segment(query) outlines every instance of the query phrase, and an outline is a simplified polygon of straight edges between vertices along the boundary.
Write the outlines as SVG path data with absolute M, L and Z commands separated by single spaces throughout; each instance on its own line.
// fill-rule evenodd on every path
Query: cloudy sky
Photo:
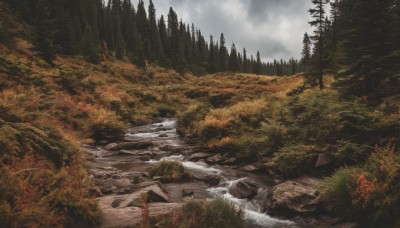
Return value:
M 239 50 L 247 49 L 248 53 L 255 55 L 258 49 L 264 61 L 268 61 L 274 59 L 287 59 L 291 57 L 300 58 L 302 46 L 302 40 L 304 32 L 311 32 L 312 30 L 308 24 L 310 19 L 307 11 L 311 6 L 311 0 L 152 0 L 156 8 L 157 18 L 162 14 L 166 16 L 171 5 L 181 19 L 186 23 L 194 23 L 202 32 L 207 41 L 209 40 L 209 34 L 213 35 L 215 40 L 219 39 L 221 31 L 225 34 L 226 44 L 229 50 L 233 41 Z M 131 0 L 137 9 L 138 0 Z M 148 0 L 144 0 L 146 7 L 148 6 Z

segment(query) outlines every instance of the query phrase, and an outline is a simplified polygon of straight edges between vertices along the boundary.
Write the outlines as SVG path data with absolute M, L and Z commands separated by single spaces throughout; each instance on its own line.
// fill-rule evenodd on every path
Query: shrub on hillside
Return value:
M 321 193 L 321 200 L 323 203 L 326 210 L 336 213 L 342 213 L 350 215 L 348 216 L 354 215 L 355 211 L 351 210 L 352 206 L 352 192 L 355 187 L 356 179 L 356 174 L 360 172 L 357 168 L 341 168 L 335 172 L 332 176 L 325 178 L 320 189 Z
M 301 145 L 299 146 L 293 146 L 285 147 L 281 148 L 278 152 L 274 154 L 273 160 L 277 165 L 279 170 L 284 176 L 289 177 L 295 177 L 306 174 L 311 174 L 314 170 L 314 165 L 318 157 L 318 151 L 315 147 L 311 146 L 305 146 Z
M 190 171 L 186 168 L 179 162 L 171 161 L 163 161 L 161 162 L 151 169 L 150 174 L 151 177 L 158 176 L 160 176 L 162 181 L 165 182 L 177 182 L 191 179 L 192 175 Z
M 91 137 L 98 143 L 105 141 L 103 142 L 113 142 L 118 141 L 123 139 L 125 132 L 125 131 L 122 125 L 118 123 L 112 122 L 96 122 L 98 123 L 94 123 L 91 127 Z
M 232 203 L 219 198 L 209 202 L 198 202 L 194 201 L 190 202 L 185 205 L 177 212 L 173 213 L 173 215 L 161 221 L 161 227 L 169 228 L 180 227 L 202 228 L 205 227 L 232 228 L 240 228 L 244 227 L 244 214 L 242 210 L 238 210 Z
M 194 104 L 188 107 L 185 111 L 178 114 L 178 118 L 177 129 L 180 134 L 194 133 L 194 123 L 198 121 L 203 117 L 206 110 L 205 106 Z
M 174 108 L 168 105 L 161 105 L 157 107 L 157 115 L 160 117 L 166 118 L 165 117 L 169 118 L 175 116 L 176 112 Z
M 338 171 L 332 176 L 325 180 L 321 190 L 321 198 L 326 208 L 336 212 L 344 216 L 348 216 L 354 219 L 358 219 L 362 225 L 385 227 L 397 227 L 400 223 L 400 211 L 397 209 L 400 204 L 400 181 L 400 154 L 395 153 L 394 146 L 390 145 L 385 148 L 381 148 L 377 147 L 368 160 L 362 168 L 345 168 Z
M 36 128 L 29 124 L 25 123 L 11 123 L 0 119 L 0 159 L 4 159 L 4 156 L 10 155 L 19 157 L 23 157 L 25 154 L 32 153 L 43 156 L 52 161 L 55 166 L 59 167 L 64 163 L 69 163 L 73 154 L 76 149 L 72 147 L 63 140 L 56 133 L 49 130 L 46 131 Z

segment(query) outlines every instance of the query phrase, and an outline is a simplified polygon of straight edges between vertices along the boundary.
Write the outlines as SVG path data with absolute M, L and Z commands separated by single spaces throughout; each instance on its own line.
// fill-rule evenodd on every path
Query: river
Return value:
M 115 196 L 133 192 L 125 189 L 131 189 L 142 182 L 151 181 L 151 178 L 147 175 L 150 167 L 163 160 L 171 160 L 180 162 L 193 173 L 197 181 L 180 183 L 164 184 L 162 187 L 170 198 L 172 202 L 177 203 L 187 202 L 187 198 L 182 197 L 181 193 L 183 189 L 193 191 L 191 198 L 196 199 L 212 200 L 213 198 L 221 197 L 231 202 L 244 211 L 247 227 L 296 227 L 295 223 L 288 220 L 284 220 L 272 217 L 267 214 L 262 212 L 262 207 L 254 196 L 253 200 L 236 198 L 228 192 L 238 181 L 248 179 L 257 184 L 259 193 L 272 186 L 271 185 L 266 174 L 256 174 L 242 171 L 233 166 L 210 165 L 201 160 L 195 162 L 187 160 L 188 156 L 199 149 L 186 143 L 176 132 L 176 119 L 165 119 L 159 122 L 147 125 L 130 128 L 125 137 L 125 142 L 150 142 L 154 145 L 148 148 L 142 149 L 115 151 L 110 151 L 100 146 L 85 146 L 85 150 L 88 152 L 89 156 L 92 177 L 102 193 L 103 197 L 99 197 L 100 200 L 108 195 Z M 211 186 L 203 181 L 204 177 L 211 176 L 218 176 L 221 180 L 217 186 Z M 103 226 L 106 227 L 113 227 L 112 221 Z

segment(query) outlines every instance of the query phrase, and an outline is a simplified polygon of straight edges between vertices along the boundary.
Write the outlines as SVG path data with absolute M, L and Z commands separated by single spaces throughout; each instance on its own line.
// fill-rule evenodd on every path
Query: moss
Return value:
M 179 162 L 169 161 L 162 161 L 154 167 L 152 169 L 150 173 L 152 177 L 156 176 L 160 176 L 162 181 L 165 182 L 178 182 L 182 181 L 189 180 L 193 177 L 192 176 L 191 172 L 180 163 Z
M 237 210 L 235 206 L 231 203 L 225 200 L 219 198 L 209 202 L 203 202 L 193 201 L 186 204 L 174 215 L 174 220 L 168 217 L 161 222 L 161 227 L 183 227 L 200 228 L 207 227 L 230 228 L 240 228 L 244 227 L 244 214 L 242 210 Z
M 306 174 L 311 174 L 314 170 L 314 165 L 317 159 L 318 155 L 318 151 L 316 151 L 314 147 L 310 146 L 304 146 L 296 146 L 284 147 L 274 154 L 273 160 L 277 165 L 280 172 L 287 177 L 294 177 Z

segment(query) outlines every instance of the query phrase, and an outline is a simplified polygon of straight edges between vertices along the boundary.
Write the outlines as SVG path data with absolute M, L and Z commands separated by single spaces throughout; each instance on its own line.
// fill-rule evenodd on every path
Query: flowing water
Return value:
M 218 175 L 222 180 L 218 186 L 212 187 L 204 183 L 196 183 L 195 190 L 195 198 L 210 200 L 217 197 L 221 197 L 231 202 L 239 208 L 243 210 L 248 227 L 296 227 L 295 223 L 291 221 L 274 218 L 265 213 L 261 212 L 259 203 L 255 200 L 240 199 L 236 198 L 229 193 L 229 189 L 236 183 L 241 180 L 248 178 L 257 183 L 260 187 L 259 192 L 266 188 L 270 187 L 265 180 L 265 176 L 250 173 L 246 173 L 232 167 L 217 165 L 211 166 L 203 162 L 194 162 L 186 160 L 187 155 L 191 154 L 196 148 L 185 143 L 181 137 L 176 132 L 176 121 L 173 119 L 166 119 L 160 122 L 148 125 L 130 128 L 126 136 L 126 141 L 151 141 L 156 145 L 141 152 L 156 154 L 153 159 L 146 161 L 142 161 L 133 156 L 119 156 L 114 153 L 105 150 L 101 148 L 96 148 L 88 151 L 96 156 L 93 166 L 103 166 L 107 165 L 124 172 L 143 172 L 153 165 L 163 160 L 176 161 L 180 162 L 195 175 Z M 166 185 L 167 192 L 178 192 L 179 185 L 189 186 L 193 183 L 187 183 L 183 184 L 175 183 L 176 184 Z M 167 146 L 177 149 L 173 154 L 163 152 L 162 148 Z M 163 137 L 159 136 L 163 133 Z

